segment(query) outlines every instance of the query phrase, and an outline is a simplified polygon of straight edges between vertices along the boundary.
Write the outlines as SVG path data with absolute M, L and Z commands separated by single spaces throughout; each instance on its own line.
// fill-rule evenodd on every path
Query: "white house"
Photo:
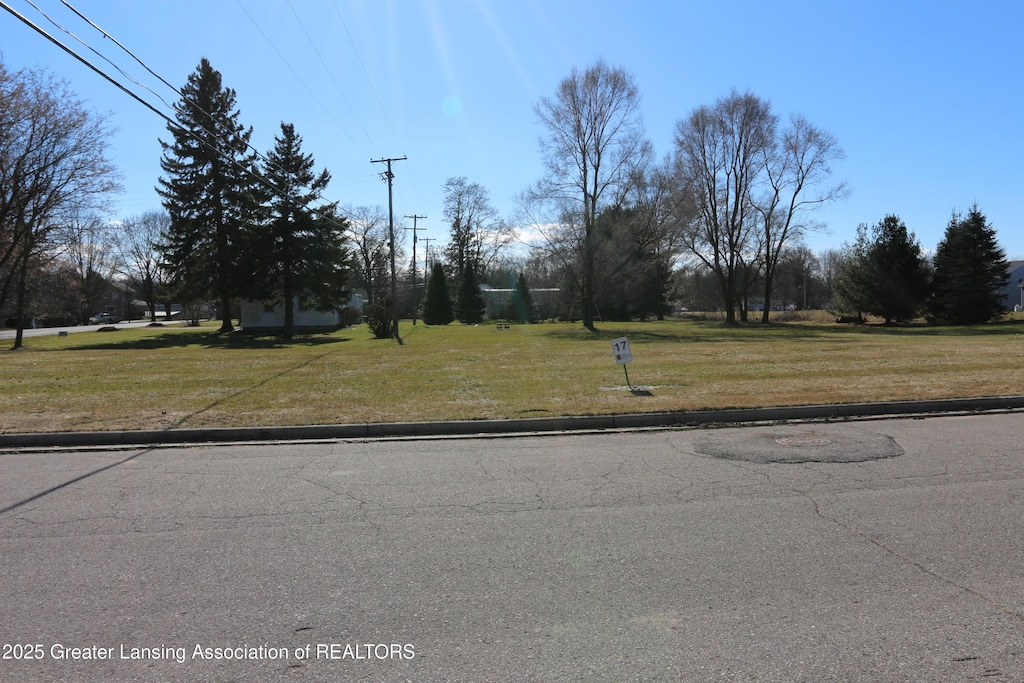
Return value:
M 241 303 L 240 318 L 241 327 L 246 330 L 267 330 L 280 329 L 284 327 L 285 310 L 284 303 L 267 304 L 261 301 L 246 300 Z M 336 328 L 342 323 L 338 310 L 326 311 L 320 311 L 311 307 L 305 296 L 296 296 L 293 303 L 294 321 L 294 329 L 313 329 Z
M 1008 283 L 1004 292 L 1005 310 L 1021 310 L 1024 306 L 1024 261 L 1012 261 L 1008 263 Z

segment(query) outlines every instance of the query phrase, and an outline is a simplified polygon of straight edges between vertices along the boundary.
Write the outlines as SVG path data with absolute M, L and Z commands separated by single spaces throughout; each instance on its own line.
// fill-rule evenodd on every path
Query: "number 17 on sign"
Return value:
M 632 390 L 628 375 L 628 371 L 626 364 L 633 361 L 633 359 L 628 340 L 625 336 L 612 341 L 612 347 L 616 363 L 623 366 L 627 384 L 628 387 Z

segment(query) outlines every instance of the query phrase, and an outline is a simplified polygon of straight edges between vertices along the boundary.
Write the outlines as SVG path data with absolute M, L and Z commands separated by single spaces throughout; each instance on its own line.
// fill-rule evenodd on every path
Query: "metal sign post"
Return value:
M 628 338 L 622 337 L 612 341 L 612 348 L 617 364 L 622 365 L 623 367 L 628 388 L 632 391 L 634 390 L 630 382 L 628 375 L 627 363 L 632 362 L 633 359 L 629 345 Z

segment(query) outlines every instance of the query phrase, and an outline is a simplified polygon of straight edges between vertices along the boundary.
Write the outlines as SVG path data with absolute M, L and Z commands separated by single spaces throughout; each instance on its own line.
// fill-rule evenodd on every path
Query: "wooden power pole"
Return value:
M 428 216 L 414 215 L 406 215 L 405 218 L 413 218 L 414 224 L 412 228 L 405 228 L 405 230 L 411 230 L 413 234 L 412 274 L 411 280 L 413 284 L 413 325 L 417 325 L 417 309 L 418 301 L 415 295 L 417 283 L 416 272 L 416 257 L 417 235 L 418 228 L 417 223 L 417 219 L 426 219 Z
M 402 345 L 402 340 L 399 334 L 398 317 L 397 287 L 395 257 L 395 236 L 393 214 L 393 195 L 392 188 L 394 175 L 392 171 L 392 162 L 406 160 L 407 157 L 390 158 L 375 160 L 371 159 L 371 163 L 387 163 L 387 171 L 381 175 L 388 184 L 389 206 L 389 230 L 391 285 L 392 325 L 393 336 L 398 343 Z

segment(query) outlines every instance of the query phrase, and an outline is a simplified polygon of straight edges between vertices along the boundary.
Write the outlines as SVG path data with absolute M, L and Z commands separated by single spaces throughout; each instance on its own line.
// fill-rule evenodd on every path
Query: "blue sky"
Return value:
M 254 128 L 253 143 L 268 151 L 282 121 L 295 124 L 307 150 L 334 175 L 327 196 L 344 204 L 387 205 L 387 190 L 370 158 L 408 156 L 395 164 L 395 215 L 420 214 L 428 236 L 445 240 L 442 185 L 448 177 L 463 176 L 486 187 L 501 214 L 513 214 L 513 197 L 542 174 L 537 138 L 542 132 L 532 107 L 576 67 L 585 68 L 599 58 L 632 72 L 641 92 L 647 133 L 659 157 L 671 152 L 675 124 L 695 108 L 739 89 L 770 99 L 781 118 L 795 112 L 835 134 L 848 155 L 834 173 L 850 185 L 851 197 L 818 213 L 830 231 L 808 240 L 816 251 L 852 242 L 858 223 L 876 223 L 888 213 L 899 214 L 928 251 L 935 248 L 954 209 L 966 210 L 975 200 L 988 217 L 1009 257 L 1024 260 L 1024 3 L 1012 0 L 902 2 L 888 1 L 718 2 L 506 0 L 67 0 L 169 82 L 179 88 L 205 55 L 237 94 L 242 121 Z M 112 157 L 126 175 L 116 217 L 126 217 L 160 205 L 153 188 L 159 175 L 160 138 L 169 139 L 164 121 L 68 56 L 4 10 L 0 12 L 0 50 L 7 68 L 46 67 L 66 80 L 89 107 L 108 113 L 119 132 L 111 141 Z M 32 0 L 40 9 L 172 103 L 177 96 L 57 0 Z M 4 1 L 65 42 L 72 41 L 24 0 Z M 125 80 L 92 53 L 78 47 L 92 61 Z M 156 97 L 137 87 L 136 91 L 168 112 Z

